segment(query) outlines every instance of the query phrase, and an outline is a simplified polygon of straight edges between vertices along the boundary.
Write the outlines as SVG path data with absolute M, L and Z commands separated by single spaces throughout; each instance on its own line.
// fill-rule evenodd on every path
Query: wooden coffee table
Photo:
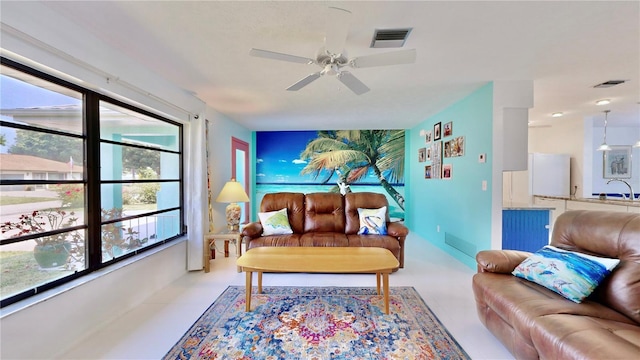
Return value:
M 262 272 L 296 272 L 319 273 L 376 273 L 377 291 L 381 295 L 380 280 L 382 276 L 383 291 L 385 306 L 385 313 L 389 315 L 389 282 L 388 275 L 395 269 L 399 267 L 399 262 L 389 250 L 381 248 L 369 247 L 260 247 L 249 250 L 238 259 L 235 263 L 246 272 L 246 311 L 250 311 L 253 272 L 258 272 L 258 293 L 262 293 Z

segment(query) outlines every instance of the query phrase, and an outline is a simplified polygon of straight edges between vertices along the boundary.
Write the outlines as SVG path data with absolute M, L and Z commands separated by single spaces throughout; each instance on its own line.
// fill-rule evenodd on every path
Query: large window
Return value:
M 125 103 L 104 96 L 2 58 L 0 70 L 0 243 L 0 293 L 3 306 L 56 286 L 176 238 L 184 233 L 181 125 Z

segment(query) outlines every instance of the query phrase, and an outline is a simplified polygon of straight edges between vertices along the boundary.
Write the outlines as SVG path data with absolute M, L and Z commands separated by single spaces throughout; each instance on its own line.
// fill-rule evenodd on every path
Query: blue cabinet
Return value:
M 543 246 L 548 245 L 549 239 L 550 209 L 504 209 L 502 221 L 502 249 L 520 250 L 534 252 L 538 250 Z

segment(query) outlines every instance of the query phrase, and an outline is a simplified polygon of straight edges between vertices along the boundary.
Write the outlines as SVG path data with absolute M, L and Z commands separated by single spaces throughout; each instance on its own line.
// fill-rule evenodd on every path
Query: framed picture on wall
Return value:
M 443 170 L 442 178 L 445 179 L 451 179 L 452 177 L 452 164 L 444 164 L 442 168 Z
M 432 159 L 432 150 L 431 146 L 430 146 L 426 148 L 426 159 L 427 161 L 431 161 Z
M 430 144 L 432 141 L 432 131 L 430 130 L 425 132 L 425 143 Z
M 426 148 L 421 148 L 419 149 L 418 150 L 418 161 L 421 162 L 425 162 L 426 160 Z
M 425 179 L 431 179 L 432 177 L 432 167 L 431 165 L 427 165 L 426 167 L 425 165 Z
M 451 140 L 451 157 L 465 156 L 464 155 L 464 136 L 460 136 Z
M 451 157 L 451 146 L 453 141 L 447 141 L 445 142 L 444 143 L 444 158 L 448 158 Z
M 431 155 L 432 161 L 432 178 L 437 179 L 441 179 L 442 161 L 442 141 L 434 141 L 432 145 L 432 151 Z
M 433 140 L 435 140 L 436 141 L 441 139 L 441 122 L 437 122 L 439 123 L 434 124 L 433 135 Z
M 444 124 L 444 137 L 450 136 L 453 134 L 452 131 L 452 122 L 449 122 Z
M 632 146 L 611 146 L 611 150 L 603 152 L 603 178 L 608 179 L 626 179 L 631 178 L 631 158 Z

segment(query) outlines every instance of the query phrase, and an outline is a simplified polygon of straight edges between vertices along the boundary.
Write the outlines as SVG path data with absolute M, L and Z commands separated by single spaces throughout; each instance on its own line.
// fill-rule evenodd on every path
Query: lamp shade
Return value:
M 226 183 L 220 193 L 216 199 L 216 202 L 228 203 L 243 202 L 248 202 L 249 198 L 241 184 L 233 179 Z

